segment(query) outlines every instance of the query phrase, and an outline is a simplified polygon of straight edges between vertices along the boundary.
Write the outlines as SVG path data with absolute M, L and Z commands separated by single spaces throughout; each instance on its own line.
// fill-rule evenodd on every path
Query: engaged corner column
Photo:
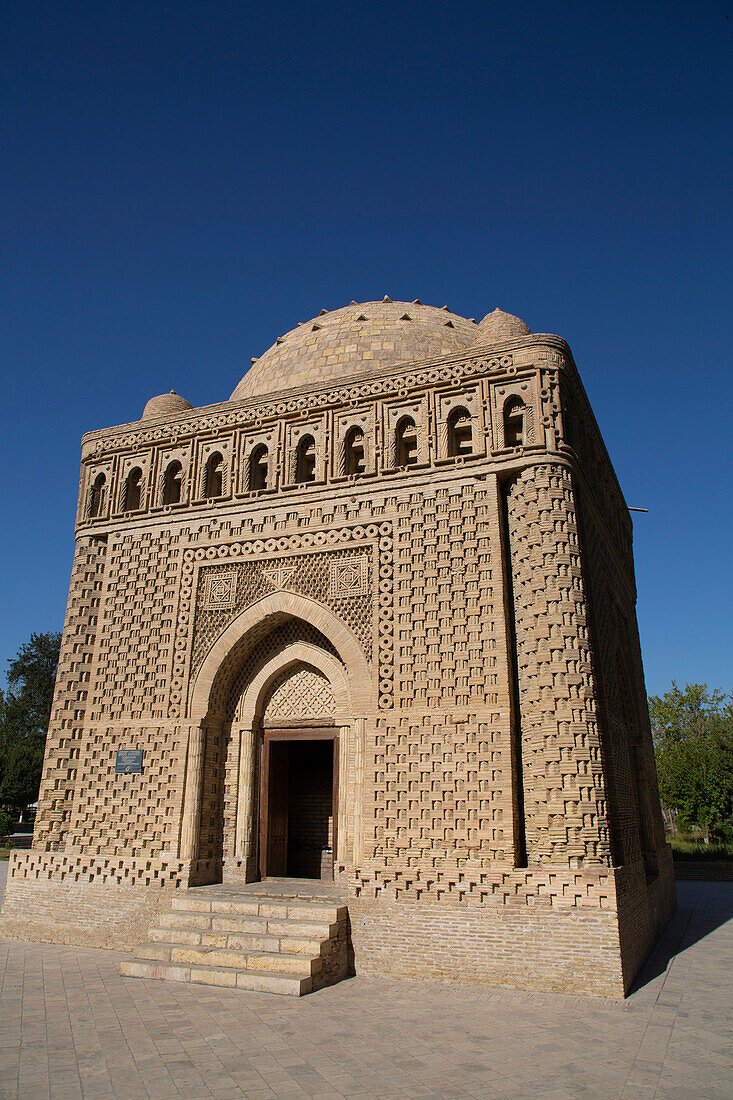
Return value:
M 180 847 L 180 860 L 195 860 L 198 855 L 198 848 L 200 824 L 205 736 L 205 727 L 203 723 L 189 726 L 186 773 Z
M 357 870 L 361 869 L 364 858 L 365 839 L 364 834 L 364 816 L 365 810 L 364 787 L 365 754 L 366 732 L 366 720 L 358 717 L 353 723 L 353 754 L 354 766 L 353 789 L 351 793 L 351 799 L 353 806 L 352 861 L 353 868 Z
M 240 728 L 239 735 L 240 740 L 239 751 L 239 773 L 235 845 L 235 857 L 239 860 L 247 861 L 253 852 L 255 826 L 256 754 L 257 731 L 249 726 Z

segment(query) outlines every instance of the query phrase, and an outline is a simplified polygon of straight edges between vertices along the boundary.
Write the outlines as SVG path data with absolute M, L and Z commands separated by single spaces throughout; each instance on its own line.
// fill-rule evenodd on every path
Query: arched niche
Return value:
M 247 687 L 237 709 L 237 721 L 246 726 L 264 718 L 269 694 L 274 684 L 287 672 L 303 666 L 317 670 L 328 682 L 333 693 L 335 704 L 332 722 L 342 725 L 352 718 L 348 683 L 344 667 L 335 657 L 315 645 L 300 642 L 292 644 L 271 658 L 258 672 Z
M 330 737 L 334 743 L 333 765 L 339 791 L 333 808 L 338 821 L 336 862 L 341 869 L 353 860 L 354 852 L 361 849 L 361 798 L 366 720 L 376 695 L 376 685 L 369 665 L 354 634 L 330 610 L 312 599 L 280 590 L 246 608 L 210 647 L 192 687 L 189 705 L 189 748 L 180 855 L 197 863 L 197 881 L 249 881 L 258 876 L 261 865 L 261 787 L 265 738 L 263 715 L 271 689 L 289 670 L 310 669 L 326 680 L 333 697 L 333 714 L 305 724 L 320 728 L 312 737 Z M 290 644 L 281 644 L 293 626 L 311 634 L 311 640 L 300 638 Z
M 299 619 L 318 630 L 330 642 L 346 669 L 351 713 L 356 716 L 365 715 L 373 704 L 375 688 L 371 669 L 354 634 L 329 608 L 311 598 L 282 590 L 258 600 L 240 613 L 211 646 L 197 674 L 190 693 L 188 712 L 191 722 L 203 721 L 212 709 L 217 713 L 217 703 L 211 704 L 215 687 L 220 695 L 224 693 L 226 681 L 232 678 L 255 632 L 262 637 L 281 622 L 289 618 Z

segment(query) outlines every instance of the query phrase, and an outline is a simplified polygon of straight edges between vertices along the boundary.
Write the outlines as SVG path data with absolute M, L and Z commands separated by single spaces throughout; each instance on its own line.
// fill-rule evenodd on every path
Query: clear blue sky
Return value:
M 634 519 L 640 626 L 649 691 L 662 692 L 673 678 L 731 687 L 731 502 L 732 8 L 722 3 L 500 3 L 199 2 L 144 0 L 42 3 L 5 4 L 0 52 L 0 136 L 3 401 L 0 440 L 5 477 L 0 598 L 0 669 L 31 632 L 62 627 L 72 555 L 80 438 L 83 431 L 137 419 L 149 395 L 175 388 L 197 406 L 224 400 L 254 357 L 299 320 L 355 300 L 416 298 L 479 318 L 497 305 L 523 317 L 533 330 L 560 333 L 572 347 L 628 503 L 650 509 Z

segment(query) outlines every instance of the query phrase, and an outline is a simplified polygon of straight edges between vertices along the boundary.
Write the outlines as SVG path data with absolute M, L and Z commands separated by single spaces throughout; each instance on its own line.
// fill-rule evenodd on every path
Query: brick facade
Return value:
M 496 311 L 479 324 L 417 303 L 369 303 L 324 315 L 280 338 L 248 374 L 228 402 L 196 410 L 174 394 L 150 401 L 140 422 L 89 434 L 83 440 L 76 551 L 33 848 L 12 858 L 2 926 L 6 933 L 56 939 L 129 946 L 165 894 L 191 884 L 253 881 L 263 867 L 263 732 L 328 733 L 336 747 L 331 830 L 335 876 L 348 900 L 357 969 L 478 979 L 499 983 L 621 994 L 629 985 L 675 905 L 671 858 L 664 842 L 638 638 L 630 518 L 568 347 L 556 336 L 532 335 L 522 321 Z M 117 751 L 142 748 L 142 772 L 118 774 Z M 310 808 L 320 837 L 329 794 L 314 788 Z

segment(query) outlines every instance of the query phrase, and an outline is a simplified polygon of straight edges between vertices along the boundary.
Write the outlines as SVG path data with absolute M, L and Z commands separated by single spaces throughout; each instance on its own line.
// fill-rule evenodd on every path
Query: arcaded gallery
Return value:
M 676 905 L 671 860 L 662 825 L 639 644 L 630 516 L 567 343 L 497 309 L 478 323 L 441 308 L 384 299 L 326 311 L 279 337 L 249 368 L 227 401 L 197 409 L 175 391 L 148 399 L 139 421 L 88 433 L 83 440 L 74 561 L 33 848 L 13 853 L 0 930 L 5 936 L 124 949 L 123 974 L 300 995 L 358 973 L 435 977 L 543 989 L 624 995 Z

